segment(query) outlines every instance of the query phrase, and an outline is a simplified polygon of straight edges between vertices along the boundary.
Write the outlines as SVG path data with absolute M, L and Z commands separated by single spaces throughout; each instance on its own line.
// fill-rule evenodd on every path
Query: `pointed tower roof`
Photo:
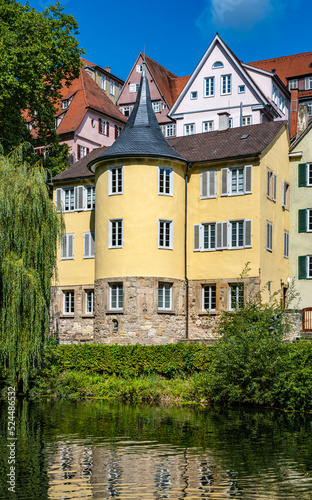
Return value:
M 120 157 L 146 157 L 144 156 L 159 157 L 186 161 L 167 141 L 162 133 L 151 104 L 149 88 L 145 72 L 145 66 L 143 65 L 140 87 L 134 108 L 122 132 L 110 148 L 94 160 L 89 163 L 88 168 L 94 172 L 96 163 L 104 159 L 112 159 Z

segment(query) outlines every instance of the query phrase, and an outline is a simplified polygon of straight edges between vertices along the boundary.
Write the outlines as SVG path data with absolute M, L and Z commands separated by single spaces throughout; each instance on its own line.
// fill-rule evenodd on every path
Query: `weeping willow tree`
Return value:
M 63 231 L 63 219 L 56 211 L 54 205 L 49 196 L 46 181 L 46 173 L 40 164 L 30 167 L 23 159 L 24 146 L 18 148 L 8 156 L 0 155 L 0 326 L 0 353 L 4 367 L 7 372 L 10 383 L 15 385 L 27 392 L 30 371 L 40 366 L 45 343 L 48 337 L 51 278 L 56 266 L 56 257 L 57 243 Z

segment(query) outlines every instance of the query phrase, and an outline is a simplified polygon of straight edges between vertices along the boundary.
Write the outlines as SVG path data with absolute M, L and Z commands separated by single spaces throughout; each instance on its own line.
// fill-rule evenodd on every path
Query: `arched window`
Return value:
M 225 67 L 224 66 L 222 62 L 221 61 L 217 61 L 212 65 L 212 69 L 221 68 Z

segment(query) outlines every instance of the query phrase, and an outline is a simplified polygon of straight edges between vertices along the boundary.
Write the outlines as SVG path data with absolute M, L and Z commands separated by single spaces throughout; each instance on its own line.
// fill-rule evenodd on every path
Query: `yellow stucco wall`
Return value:
M 61 260 L 61 245 L 58 246 L 57 260 L 58 280 L 52 285 L 61 286 L 89 285 L 94 283 L 94 258 L 83 259 L 83 232 L 93 232 L 95 227 L 95 210 L 87 210 L 85 211 L 80 211 L 64 213 L 64 219 L 66 228 L 65 233 L 75 233 L 74 246 L 74 259 L 66 260 Z M 69 187 L 81 185 L 94 185 L 94 180 L 87 180 L 85 181 L 75 180 L 75 182 L 70 181 L 63 184 L 58 184 L 54 186 L 53 200 L 56 201 L 56 189 L 62 187 Z
M 118 162 L 106 161 L 98 165 L 96 169 L 96 254 L 95 279 L 129 276 L 155 276 L 184 279 L 184 227 L 185 167 L 182 163 L 153 159 L 137 160 L 126 159 Z M 173 249 L 158 249 L 158 219 L 173 220 Z M 110 219 L 123 219 L 123 248 L 108 249 L 108 228 Z M 158 172 L 159 166 L 173 167 L 173 196 L 158 195 Z M 118 165 L 123 165 L 123 195 L 108 195 L 108 174 L 109 168 Z

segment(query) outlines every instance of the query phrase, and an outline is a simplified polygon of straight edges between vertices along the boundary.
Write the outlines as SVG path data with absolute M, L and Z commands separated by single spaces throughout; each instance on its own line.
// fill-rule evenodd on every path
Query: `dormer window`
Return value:
M 62 109 L 64 110 L 68 109 L 68 100 L 63 100 L 62 103 Z
M 212 65 L 212 69 L 223 68 L 224 66 L 222 62 L 221 61 L 217 61 Z

